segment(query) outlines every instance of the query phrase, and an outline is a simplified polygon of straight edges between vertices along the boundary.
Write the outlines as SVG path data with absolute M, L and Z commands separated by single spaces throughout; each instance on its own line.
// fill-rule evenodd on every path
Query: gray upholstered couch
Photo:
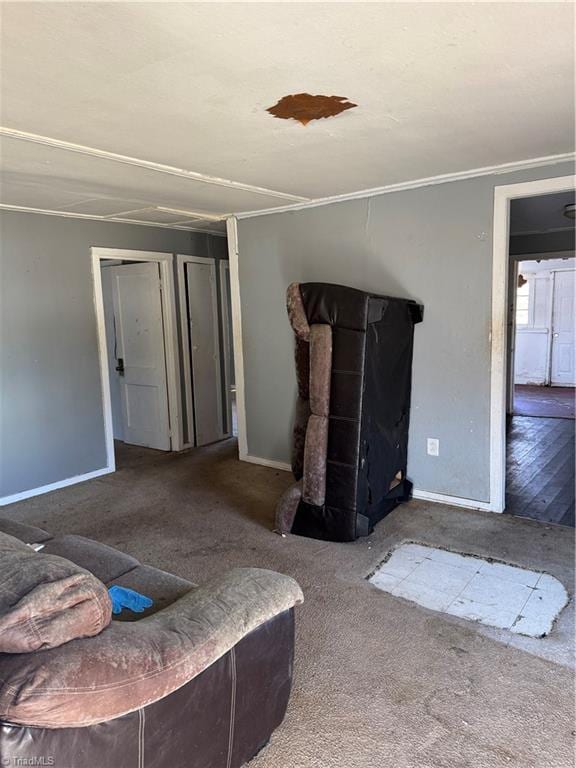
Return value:
M 299 586 L 290 577 L 259 569 L 235 569 L 200 587 L 185 580 L 142 564 L 130 556 L 81 536 L 53 536 L 41 529 L 0 519 L 0 764 L 42 764 L 74 768 L 238 768 L 263 747 L 284 717 L 291 686 L 294 639 L 293 607 L 303 599 Z M 125 611 L 112 618 L 106 584 L 130 587 L 152 598 L 154 605 L 141 615 Z M 27 544 L 44 544 L 38 553 Z

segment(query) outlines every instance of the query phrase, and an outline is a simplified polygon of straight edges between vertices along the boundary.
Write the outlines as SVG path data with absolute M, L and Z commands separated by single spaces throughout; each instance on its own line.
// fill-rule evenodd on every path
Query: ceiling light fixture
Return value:
M 565 205 L 563 211 L 563 215 L 568 218 L 574 220 L 576 217 L 576 203 L 570 203 Z

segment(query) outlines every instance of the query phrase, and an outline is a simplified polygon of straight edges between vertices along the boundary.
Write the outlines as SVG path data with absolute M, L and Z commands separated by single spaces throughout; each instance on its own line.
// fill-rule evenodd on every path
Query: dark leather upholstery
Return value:
M 292 609 L 275 617 L 246 636 L 228 653 L 183 687 L 161 700 L 130 714 L 96 725 L 79 728 L 52 729 L 19 727 L 0 722 L 0 765 L 51 765 L 69 768 L 239 768 L 254 756 L 268 741 L 272 732 L 283 721 L 291 688 L 294 640 L 294 618 Z

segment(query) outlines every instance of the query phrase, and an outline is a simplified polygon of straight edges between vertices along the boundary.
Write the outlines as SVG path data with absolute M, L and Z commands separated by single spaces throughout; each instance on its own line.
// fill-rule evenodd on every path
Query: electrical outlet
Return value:
M 439 456 L 439 439 L 435 438 L 427 438 L 427 454 L 431 456 Z

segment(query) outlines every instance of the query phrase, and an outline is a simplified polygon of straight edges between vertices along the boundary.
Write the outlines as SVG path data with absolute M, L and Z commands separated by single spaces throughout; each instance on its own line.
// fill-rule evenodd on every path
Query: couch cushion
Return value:
M 296 282 L 289 284 L 286 295 L 288 316 L 294 332 L 297 336 L 305 341 L 309 340 L 310 329 L 303 302 L 299 283 Z
M 302 497 L 305 502 L 318 506 L 323 506 L 325 502 L 326 490 L 326 477 L 327 471 L 326 462 L 328 439 L 328 418 L 321 416 L 313 415 L 309 418 L 305 440 L 303 486 Z
M 102 582 L 108 583 L 137 567 L 139 563 L 136 559 L 111 547 L 77 535 L 65 535 L 51 539 L 42 551 L 48 554 L 54 554 L 72 561 L 93 574 Z
M 70 562 L 58 557 L 37 552 L 17 539 L 6 534 L 0 533 L 0 654 L 20 654 L 57 647 L 76 638 L 92 636 L 100 632 L 111 622 L 111 602 L 105 586 L 89 573 Z
M 22 541 L 29 544 L 44 542 L 52 538 L 52 534 L 38 527 L 31 525 L 21 523 L 4 518 L 0 518 L 0 532 L 5 533 Z
M 137 621 L 155 613 L 176 601 L 195 588 L 192 583 L 161 570 L 150 566 L 141 565 L 109 583 L 108 586 L 116 585 L 132 589 L 152 599 L 153 605 L 140 614 L 124 609 L 120 614 L 113 615 L 113 620 L 128 621 Z
M 299 480 L 287 489 L 280 498 L 277 504 L 275 514 L 275 531 L 280 534 L 284 535 L 291 531 L 299 505 L 302 499 L 302 489 L 303 481 Z
M 328 417 L 330 410 L 330 396 L 332 369 L 332 328 L 328 325 L 315 324 L 310 327 L 310 380 L 309 384 L 310 400 L 310 408 L 312 413 L 318 416 Z

